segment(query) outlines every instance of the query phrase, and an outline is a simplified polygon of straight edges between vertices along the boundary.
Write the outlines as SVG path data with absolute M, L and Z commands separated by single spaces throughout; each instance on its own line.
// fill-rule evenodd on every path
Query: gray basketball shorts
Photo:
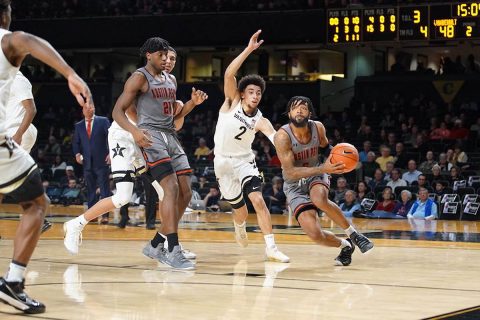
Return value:
M 330 175 L 326 174 L 316 176 L 302 179 L 297 182 L 284 182 L 284 192 L 286 196 L 288 205 L 294 214 L 295 218 L 302 212 L 311 209 L 318 210 L 311 200 L 310 195 L 310 191 L 313 186 L 319 184 L 323 185 L 329 189 L 330 189 Z
M 160 165 L 170 165 L 175 173 L 178 175 L 190 174 L 192 170 L 189 164 L 188 159 L 176 135 L 171 133 L 150 129 L 146 129 L 150 135 L 152 140 L 152 145 L 147 148 L 142 148 L 142 152 L 148 168 L 150 169 Z

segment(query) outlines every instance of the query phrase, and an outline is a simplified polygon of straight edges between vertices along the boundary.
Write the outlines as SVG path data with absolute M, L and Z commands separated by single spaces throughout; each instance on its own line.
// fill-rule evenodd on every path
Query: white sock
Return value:
M 246 221 L 244 221 L 244 222 L 240 224 L 236 223 L 235 219 L 234 221 L 234 225 L 237 227 L 244 227 L 246 223 Z
M 349 238 L 351 234 L 357 231 L 353 228 L 354 227 L 350 225 L 349 228 L 345 229 L 344 230 L 348 237 L 349 235 Z
M 266 245 L 268 248 L 272 248 L 276 246 L 274 238 L 274 234 L 267 234 L 269 235 L 265 235 L 264 237 Z
M 342 249 L 346 247 L 351 247 L 351 244 L 345 239 L 341 239 L 341 240 L 340 248 Z
M 78 223 L 84 226 L 87 224 L 88 224 L 89 221 L 86 220 L 84 214 L 81 215 L 75 219 Z
M 22 282 L 25 276 L 25 271 L 26 267 L 21 266 L 12 262 L 11 261 L 9 268 L 5 277 L 6 282 Z

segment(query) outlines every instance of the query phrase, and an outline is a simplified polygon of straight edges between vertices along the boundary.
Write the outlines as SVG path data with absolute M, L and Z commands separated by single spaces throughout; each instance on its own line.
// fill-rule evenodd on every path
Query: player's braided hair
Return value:
M 8 6 L 11 4 L 11 0 L 0 0 L 0 12 L 2 12 L 3 13 L 6 9 L 7 11 Z
M 159 51 L 167 51 L 169 47 L 169 42 L 159 37 L 153 37 L 148 39 L 147 39 L 143 45 L 140 49 L 140 54 L 143 58 L 144 57 L 146 53 L 153 53 Z
M 262 95 L 265 90 L 266 85 L 265 81 L 261 76 L 257 75 L 249 75 L 242 77 L 238 83 L 238 89 L 241 93 L 245 90 L 247 86 L 251 84 L 260 87 L 261 89 Z
M 291 98 L 287 104 L 286 110 L 284 114 L 287 115 L 290 111 L 293 106 L 299 101 L 306 104 L 311 114 L 311 118 L 315 118 L 315 111 L 311 99 L 305 96 L 295 96 Z

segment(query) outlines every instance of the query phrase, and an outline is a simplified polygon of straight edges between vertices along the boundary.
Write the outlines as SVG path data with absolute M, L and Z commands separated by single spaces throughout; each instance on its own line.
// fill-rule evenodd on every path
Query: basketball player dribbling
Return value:
M 12 33 L 8 31 L 11 20 L 11 13 L 10 0 L 0 0 L 0 41 L 1 45 L 0 60 L 0 173 L 0 203 L 4 195 L 9 195 L 22 207 L 23 211 L 14 240 L 13 258 L 5 277 L 0 277 L 0 301 L 26 313 L 40 313 L 45 312 L 45 305 L 29 297 L 24 290 L 25 270 L 38 241 L 49 201 L 44 192 L 39 170 L 30 155 L 10 138 L 6 133 L 5 123 L 6 115 L 6 105 L 9 98 L 11 86 L 22 62 L 28 54 L 52 67 L 68 80 L 69 88 L 79 104 L 84 107 L 90 106 L 92 102 L 90 90 L 84 82 L 49 43 L 44 40 L 27 33 L 19 32 Z
M 328 161 L 322 164 L 319 163 L 319 149 L 329 152 L 330 148 L 327 140 L 325 128 L 322 123 L 309 119 L 314 113 L 313 105 L 309 98 L 302 96 L 297 96 L 290 99 L 288 103 L 286 112 L 290 121 L 279 130 L 275 136 L 275 144 L 282 166 L 284 181 L 284 191 L 289 205 L 302 229 L 313 241 L 326 246 L 341 248 L 341 252 L 335 260 L 336 264 L 346 266 L 350 264 L 355 245 L 364 253 L 373 248 L 373 243 L 366 237 L 354 229 L 346 219 L 337 205 L 328 199 L 328 195 L 330 184 L 330 174 L 339 174 L 343 173 L 345 166 L 342 162 L 332 164 Z M 322 210 L 338 225 L 344 230 L 349 237 L 348 239 L 340 239 L 331 232 L 322 229 L 316 213 L 318 209 Z
M 257 167 L 255 163 L 255 156 L 252 150 L 252 144 L 257 131 L 261 132 L 273 142 L 275 131 L 269 120 L 263 117 L 258 107 L 265 89 L 265 81 L 259 75 L 248 75 L 242 78 L 237 85 L 235 75 L 248 56 L 262 44 L 263 40 L 258 41 L 260 30 L 251 37 L 248 45 L 242 53 L 233 60 L 225 71 L 224 86 L 225 101 L 219 111 L 219 116 L 214 137 L 215 145 L 214 169 L 222 195 L 232 206 L 234 211 L 233 217 L 235 230 L 235 239 L 240 246 L 246 247 L 248 243 L 246 228 L 246 221 L 249 214 L 243 197 L 247 196 L 252 203 L 257 214 L 257 219 L 266 243 L 266 259 L 286 263 L 290 259 L 277 248 L 272 231 L 271 217 L 262 195 L 261 190 L 262 181 Z
M 115 121 L 124 129 L 131 133 L 135 141 L 141 148 L 150 174 L 160 185 L 164 192 L 160 210 L 162 224 L 160 230 L 146 246 L 143 251 L 145 255 L 177 269 L 189 270 L 194 269 L 195 265 L 185 257 L 179 244 L 178 235 L 178 211 L 179 181 L 178 176 L 188 174 L 192 172 L 186 155 L 175 133 L 174 120 L 174 112 L 176 100 L 176 82 L 165 71 L 169 42 L 157 37 L 147 39 L 141 49 L 141 54 L 147 61 L 145 67 L 138 69 L 126 82 L 122 93 L 116 103 L 112 114 Z M 196 105 L 200 104 L 208 98 L 204 92 L 192 88 L 191 100 L 185 104 L 179 116 L 183 116 Z M 137 127 L 129 121 L 124 113 L 134 102 L 136 106 L 138 119 Z M 164 249 L 165 240 L 168 240 L 168 249 Z
M 135 175 L 146 174 L 145 161 L 139 148 L 136 144 L 130 132 L 122 129 L 115 120 L 109 129 L 108 140 L 110 150 L 111 168 L 113 179 L 116 185 L 116 192 L 113 196 L 102 199 L 84 213 L 78 217 L 69 221 L 65 222 L 64 227 L 65 234 L 64 241 L 65 248 L 72 254 L 78 254 L 81 237 L 81 233 L 88 222 L 111 210 L 121 207 L 129 202 L 133 192 Z M 131 105 L 125 112 L 128 121 L 134 125 L 137 123 L 137 115 L 135 105 Z M 156 180 L 148 179 L 156 191 L 160 199 L 163 199 L 163 190 Z M 184 255 L 191 260 L 197 257 L 193 252 L 187 250 L 183 250 Z M 177 109 L 183 108 L 181 101 L 177 101 Z M 181 126 L 176 124 L 179 120 L 175 119 L 175 126 Z M 179 206 L 186 202 L 179 201 Z M 187 107 L 192 102 L 186 102 Z M 183 181 L 179 178 L 181 187 Z M 173 50 L 170 46 L 169 53 Z M 190 199 L 185 204 L 186 208 Z M 181 122 L 183 125 L 183 116 Z

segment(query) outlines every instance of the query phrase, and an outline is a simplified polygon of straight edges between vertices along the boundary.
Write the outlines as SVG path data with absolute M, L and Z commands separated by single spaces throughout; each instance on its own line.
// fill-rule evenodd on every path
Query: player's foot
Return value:
M 30 314 L 34 314 L 41 313 L 45 312 L 45 306 L 44 304 L 29 297 L 24 291 L 24 281 L 20 282 L 8 282 L 2 277 L 0 277 L 0 301 L 26 313 Z
M 197 256 L 196 254 L 188 249 L 183 248 L 182 244 L 179 244 L 181 248 L 182 253 L 187 259 L 191 260 L 195 260 Z M 167 251 L 168 247 L 168 240 L 165 240 L 164 245 L 164 247 Z
M 191 261 L 186 258 L 183 254 L 180 245 L 176 245 L 172 251 L 173 252 L 168 252 L 168 250 L 167 249 L 166 258 L 164 262 L 164 263 L 170 266 L 175 269 L 186 270 L 191 270 L 195 269 L 195 264 Z
M 339 266 L 346 266 L 350 265 L 352 260 L 351 258 L 353 253 L 355 249 L 355 247 L 352 241 L 352 240 L 347 238 L 346 240 L 351 244 L 351 246 L 347 246 L 343 248 L 342 248 L 340 253 L 335 259 L 335 264 Z
M 84 227 L 83 225 L 79 223 L 74 219 L 64 223 L 63 227 L 64 233 L 64 245 L 68 252 L 74 255 L 78 254 L 79 248 L 81 244 L 82 240 L 82 231 Z
M 238 244 L 242 247 L 247 247 L 248 245 L 248 237 L 246 229 L 246 222 L 245 222 L 241 225 L 237 224 L 234 220 L 235 235 L 235 239 Z
M 266 260 L 271 261 L 284 263 L 288 263 L 290 260 L 290 258 L 284 254 L 279 250 L 277 246 L 273 246 L 275 247 L 267 247 L 265 252 Z
M 152 258 L 150 259 L 155 259 L 162 263 L 165 263 L 167 250 L 160 244 L 155 248 L 152 246 L 150 240 L 143 249 L 142 253 L 147 257 Z
M 41 230 L 41 233 L 43 233 L 47 231 L 52 227 L 52 223 L 45 219 L 44 220 Z
M 367 237 L 360 233 L 356 232 L 354 232 L 349 237 L 353 243 L 355 245 L 359 248 L 362 253 L 365 253 L 370 250 L 373 249 L 374 245 L 372 241 L 370 241 Z

